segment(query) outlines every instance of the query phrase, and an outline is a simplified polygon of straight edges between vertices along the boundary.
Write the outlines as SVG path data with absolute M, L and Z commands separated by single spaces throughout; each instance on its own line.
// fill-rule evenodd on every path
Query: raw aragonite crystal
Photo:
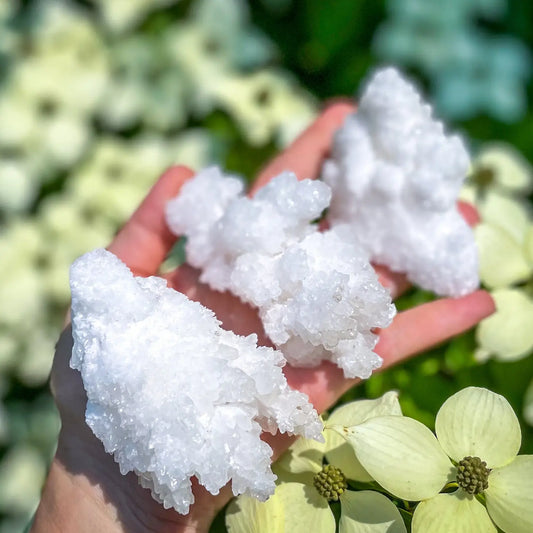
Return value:
M 191 477 L 195 476 L 206 489 L 215 495 L 231 479 L 234 494 L 247 493 L 263 500 L 273 493 L 275 477 L 270 468 L 271 448 L 259 438 L 262 430 L 303 435 L 320 441 L 322 425 L 306 395 L 290 389 L 282 372 L 284 360 L 280 353 L 270 348 L 257 346 L 257 336 L 242 337 L 222 329 L 211 311 L 166 286 L 165 280 L 155 277 L 145 278 L 135 277 L 121 261 L 108 251 L 96 250 L 79 258 L 71 268 L 73 347 L 71 366 L 80 371 L 87 394 L 86 422 L 118 463 L 123 474 L 133 470 L 138 476 L 142 486 L 151 490 L 154 498 L 181 513 L 186 513 L 194 499 L 191 489 Z
M 340 223 L 349 223 L 353 228 L 353 238 L 369 253 L 372 260 L 388 266 L 394 271 L 405 272 L 413 283 L 442 295 L 459 296 L 470 292 L 478 286 L 477 253 L 472 232 L 458 211 L 456 203 L 460 188 L 469 168 L 469 156 L 459 136 L 446 134 L 442 123 L 432 118 L 432 108 L 423 102 L 418 92 L 392 67 L 377 72 L 370 80 L 360 99 L 357 111 L 349 117 L 335 135 L 331 158 L 324 164 L 322 178 L 332 187 L 332 199 L 328 217 L 332 227 Z
M 167 204 L 167 220 L 170 228 L 178 235 L 187 235 L 187 262 L 202 270 L 200 279 L 219 291 L 228 290 L 257 307 L 267 335 L 293 366 L 316 366 L 322 359 L 329 359 L 342 368 L 347 377 L 368 377 L 381 363 L 381 358 L 372 351 L 378 339 L 371 329 L 388 327 L 395 312 L 389 293 L 380 284 L 364 252 L 353 241 L 347 227 L 321 233 L 312 221 L 320 217 L 330 200 L 330 188 L 322 182 L 309 180 L 298 181 L 294 174 L 286 172 L 275 178 L 251 199 L 243 195 L 243 186 L 241 180 L 224 176 L 216 166 L 202 171 L 183 186 L 178 196 Z

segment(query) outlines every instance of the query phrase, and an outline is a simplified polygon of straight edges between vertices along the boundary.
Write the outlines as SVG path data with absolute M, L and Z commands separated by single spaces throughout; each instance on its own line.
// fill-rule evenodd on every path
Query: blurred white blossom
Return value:
M 374 37 L 374 48 L 381 57 L 397 64 L 417 67 L 429 77 L 436 104 L 445 116 L 457 119 L 465 119 L 486 111 L 503 122 L 512 122 L 522 117 L 527 107 L 526 84 L 530 77 L 532 69 L 532 59 L 528 48 L 518 39 L 506 35 L 494 36 L 483 30 L 477 22 L 480 17 L 497 20 L 504 15 L 507 2 L 503 0 L 450 0 L 443 9 L 442 3 L 437 0 L 388 0 L 389 17 L 379 28 Z
M 100 119 L 109 127 L 115 129 L 125 129 L 140 124 L 160 130 L 167 130 L 173 127 L 182 126 L 187 117 L 187 93 L 190 88 L 179 66 L 172 62 L 163 43 L 158 36 L 140 34 L 120 40 L 110 51 L 111 55 L 112 70 L 108 87 L 99 112 Z
M 107 83 L 108 65 L 105 49 L 96 29 L 82 10 L 69 3 L 56 0 L 46 2 L 40 0 L 31 12 L 30 32 L 25 36 L 26 48 L 20 59 L 9 70 L 0 94 L 0 169 L 3 189 L 13 188 L 0 203 L 0 207 L 8 211 L 22 211 L 28 209 L 37 195 L 43 182 L 51 177 L 56 169 L 62 170 L 68 168 L 79 159 L 87 148 L 93 134 L 91 116 L 99 103 Z
M 0 491 L 0 509 L 3 511 L 33 512 L 37 505 L 40 497 L 40 487 L 44 479 L 46 471 L 44 464 L 38 452 L 35 448 L 27 446 L 22 446 L 18 448 L 10 451 L 2 460 L 0 464 L 0 486 L 2 486 L 2 491 Z
M 90 0 L 97 5 L 106 26 L 113 32 L 121 33 L 131 29 L 140 22 L 141 22 L 148 13 L 159 8 L 174 4 L 180 0 Z
M 213 88 L 213 96 L 218 105 L 232 116 L 241 127 L 248 141 L 252 144 L 261 145 L 273 138 L 277 140 L 279 146 L 287 146 L 315 118 L 317 111 L 316 103 L 309 94 L 298 88 L 297 84 L 284 73 L 265 69 L 254 74 L 223 78 Z
M 533 216 L 525 197 L 533 186 L 533 170 L 522 155 L 510 146 L 502 143 L 493 143 L 484 147 L 474 161 L 470 175 L 460 197 L 473 204 L 480 214 L 481 222 L 474 229 L 480 258 L 480 277 L 485 286 L 493 290 L 492 294 L 496 305 L 496 312 L 478 325 L 476 332 L 477 347 L 475 355 L 480 362 L 492 357 L 499 360 L 512 361 L 528 356 L 533 349 L 533 340 L 531 324 L 533 320 L 533 300 L 527 286 L 533 279 Z
M 185 78 L 189 81 L 194 89 L 191 95 L 196 114 L 202 115 L 212 111 L 216 106 L 214 95 L 219 83 L 228 77 L 233 77 L 243 69 L 260 66 L 273 57 L 274 47 L 268 39 L 250 26 L 246 2 L 242 0 L 200 0 L 194 4 L 190 19 L 171 28 L 165 36 L 166 45 L 172 58 L 181 69 Z

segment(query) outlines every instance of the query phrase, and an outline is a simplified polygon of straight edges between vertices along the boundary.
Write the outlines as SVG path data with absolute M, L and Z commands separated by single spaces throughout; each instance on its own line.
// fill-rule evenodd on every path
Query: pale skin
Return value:
M 57 451 L 50 470 L 31 533 L 205 533 L 215 515 L 232 497 L 231 487 L 226 485 L 216 497 L 194 483 L 195 502 L 188 515 L 183 516 L 171 509 L 166 510 L 151 497 L 149 491 L 140 487 L 135 474 L 121 475 L 117 465 L 85 423 L 84 415 L 86 396 L 79 373 L 68 366 L 72 345 L 70 325 L 67 325 L 58 342 L 51 377 L 51 387 L 60 413 L 62 424 Z M 380 332 L 376 351 L 384 360 L 383 369 L 469 329 L 494 311 L 493 301 L 485 291 L 477 291 L 462 298 L 439 300 L 413 308 L 398 314 L 390 327 Z M 108 248 L 122 260 L 138 276 L 158 275 L 160 266 L 176 240 L 165 225 L 164 212 L 165 202 L 177 195 L 182 185 L 195 174 L 185 167 L 173 167 L 162 175 L 139 207 Z M 252 185 L 251 195 L 282 170 L 291 170 L 301 179 L 318 177 L 320 167 L 329 150 L 333 134 L 353 108 L 350 104 L 340 102 L 328 107 L 312 125 L 287 149 L 265 167 Z M 173 272 L 164 275 L 170 287 L 211 308 L 226 328 L 243 335 L 257 332 L 260 344 L 268 344 L 255 310 L 229 294 L 215 292 L 197 281 L 199 272 L 185 264 Z M 340 370 L 327 361 L 318 367 L 310 369 L 284 367 L 289 386 L 306 393 L 319 413 L 328 408 L 348 389 L 356 384 L 356 380 L 346 380 Z M 396 297 L 409 286 L 404 277 L 376 266 L 381 281 Z M 285 435 L 265 435 L 265 440 L 272 446 L 275 459 L 292 441 Z M 461 206 L 462 213 L 469 222 L 474 223 L 477 215 L 467 206 Z

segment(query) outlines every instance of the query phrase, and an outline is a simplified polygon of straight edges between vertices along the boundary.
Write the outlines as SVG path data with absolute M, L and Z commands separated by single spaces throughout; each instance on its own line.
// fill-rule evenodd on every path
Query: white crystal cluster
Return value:
M 460 137 L 446 134 L 442 123 L 432 118 L 432 108 L 423 102 L 418 92 L 392 67 L 377 72 L 367 85 L 356 112 L 347 118 L 344 124 L 336 134 L 331 157 L 323 167 L 323 180 L 332 187 L 332 199 L 328 216 L 331 224 L 348 223 L 353 226 L 353 236 L 370 255 L 372 260 L 388 266 L 395 271 L 406 272 L 411 282 L 442 295 L 458 296 L 473 291 L 478 285 L 477 253 L 472 232 L 457 210 L 456 202 L 460 188 L 469 168 L 469 157 Z
M 243 195 L 243 184 L 238 179 L 224 176 L 216 166 L 202 171 L 184 185 L 179 195 L 167 205 L 167 222 L 175 234 L 187 236 L 187 262 L 203 271 L 200 279 L 219 291 L 228 290 L 257 307 L 266 333 L 291 364 L 298 366 L 314 366 L 327 358 L 342 368 L 347 377 L 368 377 L 381 363 L 379 356 L 372 351 L 378 339 L 371 329 L 388 327 L 395 312 L 389 293 L 380 285 L 366 254 L 354 242 L 349 230 L 341 227 L 333 231 L 319 232 L 317 225 L 312 223 L 328 207 L 331 194 L 329 187 L 322 182 L 307 180 L 299 181 L 292 173 L 286 172 L 275 178 L 251 199 Z
M 164 279 L 134 277 L 127 267 L 111 253 L 104 250 L 96 250 L 79 258 L 71 267 L 72 317 L 74 346 L 70 365 L 81 372 L 88 399 L 86 421 L 109 453 L 113 453 L 122 473 L 136 472 L 143 486 L 150 489 L 156 500 L 185 514 L 194 500 L 191 490 L 192 475 L 214 495 L 231 479 L 234 494 L 247 493 L 264 500 L 273 493 L 275 477 L 270 468 L 271 448 L 259 438 L 262 431 L 295 433 L 320 440 L 322 426 L 317 414 L 304 394 L 290 389 L 282 372 L 284 361 L 280 353 L 270 348 L 257 346 L 257 336 L 241 337 L 222 329 L 212 312 L 166 286 Z

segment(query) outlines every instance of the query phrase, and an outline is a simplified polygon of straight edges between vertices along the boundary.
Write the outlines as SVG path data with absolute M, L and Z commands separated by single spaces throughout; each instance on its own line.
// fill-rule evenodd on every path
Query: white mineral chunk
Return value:
M 392 67 L 377 72 L 370 80 L 359 102 L 358 110 L 348 118 L 336 134 L 331 157 L 323 167 L 323 180 L 332 187 L 332 199 L 328 216 L 331 224 L 348 223 L 353 226 L 353 236 L 369 254 L 373 261 L 389 266 L 393 271 L 406 272 L 411 282 L 442 295 L 458 296 L 471 292 L 479 284 L 477 253 L 472 232 L 457 210 L 456 203 L 458 194 L 469 167 L 469 156 L 459 136 L 446 134 L 442 123 L 432 118 L 432 108 L 423 102 L 418 92 Z
M 368 377 L 381 363 L 381 358 L 373 352 L 377 339 L 371 329 L 388 327 L 395 312 L 389 293 L 380 285 L 364 251 L 353 242 L 349 229 L 341 228 L 321 233 L 312 221 L 320 217 L 330 200 L 330 189 L 325 183 L 309 180 L 298 181 L 294 174 L 286 172 L 275 178 L 251 199 L 243 195 L 241 181 L 223 175 L 217 167 L 211 167 L 201 172 L 193 179 L 185 184 L 180 193 L 167 207 L 167 218 L 170 228 L 178 235 L 187 235 L 187 261 L 202 272 L 200 280 L 221 291 L 228 290 L 257 307 L 266 333 L 291 364 L 298 366 L 315 366 L 325 359 L 332 361 L 342 368 L 347 377 Z
M 71 267 L 72 318 L 74 343 L 71 366 L 80 371 L 87 394 L 86 422 L 118 463 L 123 474 L 133 470 L 144 487 L 151 489 L 153 497 L 165 505 L 185 514 L 194 500 L 191 490 L 192 475 L 214 495 L 231 479 L 234 494 L 247 493 L 263 500 L 273 493 L 275 476 L 270 469 L 271 448 L 259 438 L 262 431 L 295 433 L 320 440 L 322 425 L 307 396 L 289 388 L 281 369 L 285 361 L 280 353 L 270 348 L 258 347 L 256 335 L 241 337 L 222 329 L 212 312 L 166 286 L 164 279 L 134 277 L 127 267 L 111 253 L 104 250 L 96 250 L 79 258 Z

